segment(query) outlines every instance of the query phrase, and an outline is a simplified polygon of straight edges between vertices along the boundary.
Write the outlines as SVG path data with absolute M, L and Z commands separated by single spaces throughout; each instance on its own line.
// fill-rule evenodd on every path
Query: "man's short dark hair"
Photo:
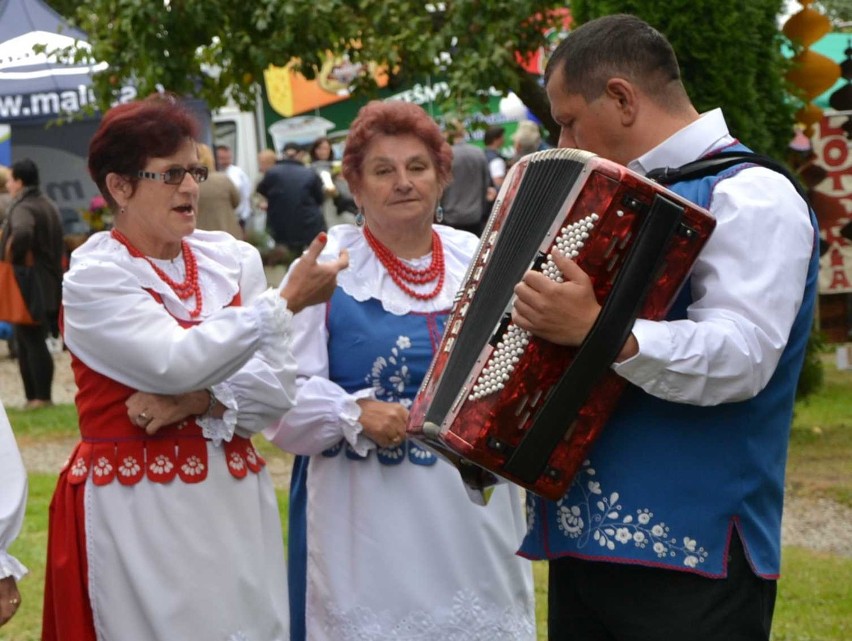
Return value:
M 560 43 L 549 59 L 545 72 L 545 83 L 556 73 L 560 74 L 557 79 L 565 83 L 571 93 L 580 94 L 588 103 L 603 95 L 610 78 L 621 77 L 641 87 L 650 95 L 658 98 L 669 91 L 673 82 L 682 90 L 680 70 L 674 51 L 665 36 L 640 18 L 626 14 L 615 14 L 595 19 L 571 31 Z
M 11 169 L 11 174 L 13 178 L 20 181 L 26 187 L 39 186 L 39 171 L 35 162 L 30 159 L 23 159 L 12 164 Z
M 284 144 L 283 151 L 286 155 L 289 152 L 300 153 L 302 150 L 302 146 L 295 142 L 291 141 Z
M 489 126 L 485 132 L 483 140 L 484 144 L 487 146 L 491 144 L 497 140 L 505 135 L 505 128 L 499 125 Z

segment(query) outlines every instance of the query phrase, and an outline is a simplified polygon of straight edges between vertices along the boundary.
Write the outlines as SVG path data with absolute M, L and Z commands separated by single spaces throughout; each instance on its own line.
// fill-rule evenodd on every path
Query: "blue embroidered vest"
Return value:
M 818 246 L 815 241 L 802 305 L 795 319 L 787 345 L 768 386 L 752 399 L 710 407 L 671 403 L 654 397 L 630 385 L 566 495 L 555 503 L 528 494 L 528 533 L 520 553 L 533 559 L 566 556 L 677 569 L 714 577 L 726 576 L 727 549 L 732 528 L 736 526 L 756 574 L 770 579 L 779 576 L 781 519 L 787 446 L 797 383 L 812 322 L 818 270 Z M 715 184 L 745 167 L 738 165 L 719 174 L 675 184 L 670 189 L 692 201 L 707 208 Z M 684 319 L 692 297 L 687 283 L 667 317 L 671 320 Z M 811 224 L 817 229 L 816 219 L 811 211 Z M 748 151 L 741 144 L 730 149 Z
M 331 300 L 327 322 L 328 330 L 329 378 L 351 393 L 369 387 L 374 389 L 377 400 L 402 403 L 406 407 L 410 405 L 419 388 L 441 339 L 448 313 L 432 314 L 411 313 L 399 316 L 386 312 L 378 300 L 357 301 L 338 288 Z M 390 465 L 402 463 L 406 456 L 412 463 L 430 465 L 436 462 L 435 454 L 411 441 L 407 440 L 398 447 L 376 449 L 376 455 L 380 463 Z M 341 449 L 345 449 L 345 455 L 354 460 L 364 459 L 342 441 L 336 446 L 323 452 L 323 456 L 336 456 Z

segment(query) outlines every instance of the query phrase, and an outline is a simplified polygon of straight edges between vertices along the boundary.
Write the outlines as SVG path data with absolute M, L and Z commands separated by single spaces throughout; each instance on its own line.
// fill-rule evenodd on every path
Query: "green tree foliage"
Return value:
M 559 19 L 547 10 L 562 4 L 551 0 L 453 0 L 433 4 L 419 0 L 254 0 L 245 4 L 226 0 L 171 0 L 166 2 L 129 0 L 49 0 L 50 4 L 88 35 L 94 59 L 108 61 L 110 68 L 93 79 L 100 107 L 107 106 L 125 81 L 132 79 L 142 96 L 161 86 L 178 94 L 202 97 L 213 108 L 223 105 L 229 96 L 243 107 L 253 108 L 263 70 L 269 65 L 284 66 L 295 59 L 300 61 L 301 71 L 310 78 L 321 68 L 328 51 L 347 56 L 354 63 L 379 63 L 389 69 L 391 86 L 400 85 L 409 79 L 442 76 L 452 90 L 444 109 L 465 115 L 486 101 L 483 89 L 514 90 L 542 119 L 550 118 L 545 95 L 536 77 L 524 71 L 515 52 L 533 52 L 545 44 L 545 31 Z M 368 73 L 357 82 L 357 90 L 370 91 L 373 87 Z
M 849 31 L 852 26 L 852 0 L 821 0 L 814 3 L 813 8 L 827 16 L 830 20 L 835 30 Z
M 786 40 L 779 30 L 777 18 L 782 8 L 783 0 L 670 0 L 664 3 L 654 0 L 574 0 L 571 8 L 577 21 L 581 23 L 596 17 L 620 12 L 634 14 L 644 19 L 666 35 L 674 47 L 682 68 L 685 85 L 699 112 L 722 106 L 732 134 L 756 151 L 785 159 L 794 121 L 793 113 L 799 105 L 790 102 L 784 78 L 786 63 L 782 54 L 782 45 Z
M 283 66 L 297 58 L 304 74 L 312 78 L 322 66 L 328 51 L 348 55 L 352 62 L 386 64 L 392 86 L 427 77 L 446 79 L 451 91 L 442 111 L 463 114 L 482 108 L 484 90 L 515 91 L 549 130 L 553 141 L 557 133 L 540 80 L 523 69 L 515 52 L 533 52 L 546 45 L 545 31 L 561 22 L 552 11 L 569 5 L 578 21 L 620 11 L 638 14 L 668 34 L 678 52 L 688 89 L 699 109 L 723 106 L 733 132 L 756 150 L 780 156 L 785 150 L 796 105 L 788 104 L 783 79 L 782 37 L 775 23 L 783 0 L 674 0 L 664 3 L 653 0 L 452 0 L 431 3 L 420 0 L 254 0 L 246 4 L 225 0 L 171 0 L 165 1 L 111 0 L 48 0 L 52 6 L 88 34 L 94 58 L 109 62 L 109 69 L 95 77 L 95 89 L 101 108 L 109 104 L 125 81 L 132 79 L 143 96 L 161 86 L 178 94 L 199 96 L 215 109 L 230 97 L 245 108 L 254 105 L 263 71 L 269 64 Z M 358 82 L 356 90 L 371 92 L 371 78 L 366 74 Z

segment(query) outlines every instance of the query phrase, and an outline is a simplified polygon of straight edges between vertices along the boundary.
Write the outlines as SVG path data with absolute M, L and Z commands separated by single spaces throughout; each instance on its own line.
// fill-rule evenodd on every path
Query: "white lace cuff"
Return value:
M 358 420 L 360 418 L 361 410 L 356 401 L 362 399 L 367 398 L 375 400 L 375 388 L 366 388 L 353 393 L 344 403 L 340 416 L 343 422 L 342 429 L 344 437 L 359 456 L 366 456 L 369 451 L 377 447 L 374 441 L 363 434 L 363 427 Z
M 270 348 L 276 351 L 280 349 L 282 336 L 287 336 L 293 314 L 287 307 L 287 301 L 281 297 L 275 289 L 269 288 L 256 299 L 254 308 L 258 315 L 262 343 L 261 348 Z
M 217 401 L 225 406 L 225 411 L 221 419 L 210 416 L 199 416 L 196 421 L 202 429 L 203 436 L 211 441 L 217 448 L 224 441 L 230 442 L 233 437 L 237 424 L 237 418 L 238 404 L 234 392 L 226 381 L 213 386 L 211 390 Z
M 28 573 L 28 569 L 15 558 L 5 551 L 0 550 L 0 578 L 6 578 L 12 575 L 17 582 Z

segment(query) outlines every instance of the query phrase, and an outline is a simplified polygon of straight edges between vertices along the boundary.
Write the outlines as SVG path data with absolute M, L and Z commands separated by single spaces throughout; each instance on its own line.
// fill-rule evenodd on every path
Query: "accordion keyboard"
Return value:
M 532 334 L 511 323 L 502 338 L 496 346 L 471 389 L 470 400 L 478 400 L 496 392 L 502 391 L 530 341 Z M 596 212 L 562 227 L 553 245 L 564 255 L 572 259 L 578 256 L 585 242 L 590 236 L 595 224 L 600 218 Z M 552 280 L 558 282 L 563 282 L 563 276 L 553 260 L 552 254 L 548 254 L 541 268 L 542 273 Z

